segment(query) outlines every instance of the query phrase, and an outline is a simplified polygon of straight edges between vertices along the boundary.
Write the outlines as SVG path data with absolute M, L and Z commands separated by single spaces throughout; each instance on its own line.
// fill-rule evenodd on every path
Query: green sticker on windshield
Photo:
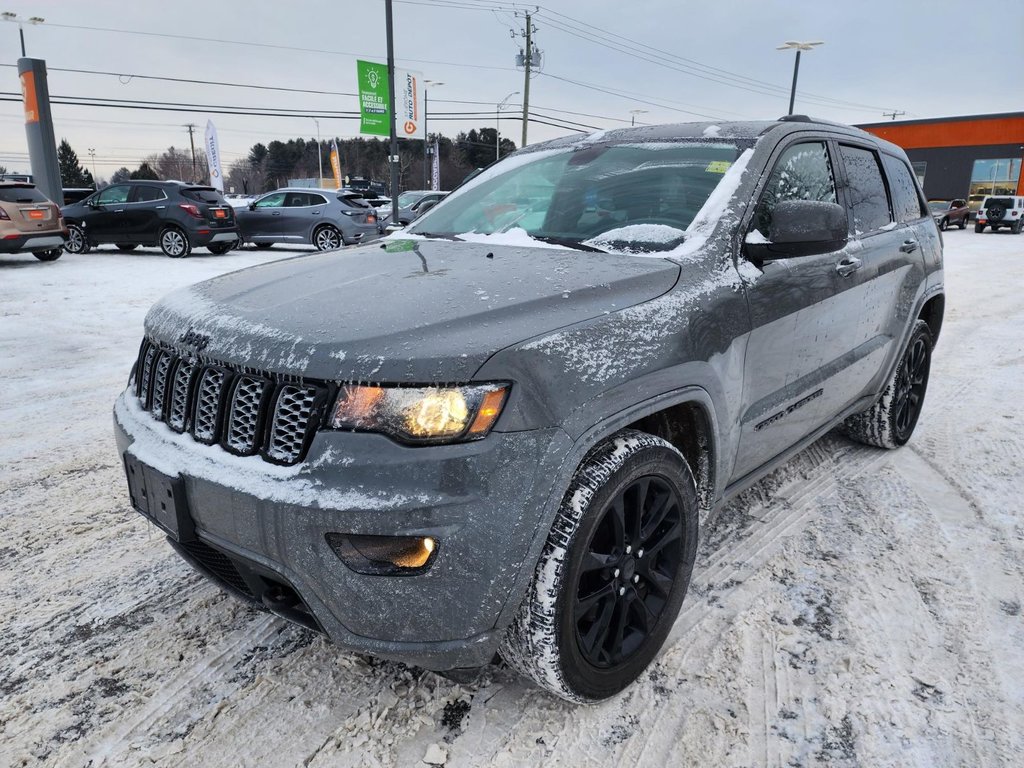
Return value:
M 711 173 L 724 174 L 732 164 L 730 161 L 711 161 L 705 169 L 706 172 Z
M 415 241 L 411 240 L 401 239 L 399 240 L 389 241 L 385 243 L 385 251 L 389 253 L 411 251 L 415 249 L 416 245 Z

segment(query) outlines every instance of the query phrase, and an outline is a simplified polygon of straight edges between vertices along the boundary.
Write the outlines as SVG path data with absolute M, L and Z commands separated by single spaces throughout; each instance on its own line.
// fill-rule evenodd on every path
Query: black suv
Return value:
M 65 248 L 70 253 L 80 254 L 88 252 L 91 247 L 103 244 L 115 244 L 121 251 L 130 251 L 140 245 L 159 246 L 168 257 L 177 258 L 188 256 L 193 247 L 205 247 L 213 254 L 223 254 L 232 249 L 239 238 L 233 209 L 214 188 L 174 181 L 135 181 L 111 185 L 74 204 L 61 209 L 69 230 Z
M 836 426 L 869 445 L 895 449 L 910 439 L 923 405 L 932 351 L 944 314 L 942 241 L 903 150 L 864 132 L 836 124 L 789 117 L 780 121 L 635 127 L 533 145 L 494 165 L 461 187 L 398 236 L 347 251 L 343 269 L 332 252 L 272 263 L 224 275 L 167 296 L 150 311 L 131 383 L 115 404 L 115 431 L 134 506 L 163 529 L 183 558 L 236 594 L 359 651 L 441 671 L 485 665 L 497 650 L 510 665 L 559 696 L 578 701 L 605 699 L 635 680 L 659 651 L 681 607 L 695 560 L 699 519 Z

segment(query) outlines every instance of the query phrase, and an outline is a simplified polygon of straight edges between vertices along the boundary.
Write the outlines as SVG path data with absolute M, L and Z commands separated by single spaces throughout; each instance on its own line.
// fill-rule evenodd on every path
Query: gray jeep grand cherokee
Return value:
M 495 654 L 551 692 L 576 702 L 604 699 L 627 687 L 659 652 L 684 599 L 694 562 L 699 518 L 835 426 L 872 445 L 893 449 L 909 440 L 921 409 L 944 306 L 941 240 L 903 151 L 862 131 L 798 116 L 772 122 L 639 127 L 547 142 L 513 154 L 467 183 L 400 236 L 345 252 L 279 261 L 229 274 L 169 295 L 151 310 L 130 384 L 115 406 L 116 435 L 134 506 L 163 529 L 182 557 L 232 592 L 352 649 L 452 673 L 488 664 Z

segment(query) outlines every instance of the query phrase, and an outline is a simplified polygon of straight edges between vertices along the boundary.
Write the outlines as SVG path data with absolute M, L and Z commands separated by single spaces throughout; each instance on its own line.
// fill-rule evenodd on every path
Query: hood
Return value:
M 447 241 L 398 240 L 349 250 L 297 257 L 230 273 L 170 294 L 152 308 L 145 321 L 148 335 L 184 350 L 200 351 L 203 357 L 252 368 L 319 379 L 419 383 L 467 381 L 492 354 L 512 344 L 607 313 L 648 301 L 670 290 L 678 278 L 679 266 L 666 260 L 547 247 L 514 247 Z

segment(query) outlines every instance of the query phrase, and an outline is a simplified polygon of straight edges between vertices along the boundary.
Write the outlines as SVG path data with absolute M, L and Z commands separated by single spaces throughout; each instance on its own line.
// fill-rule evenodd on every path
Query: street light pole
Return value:
M 817 46 L 824 44 L 823 41 L 806 42 L 792 41 L 787 41 L 781 46 L 777 47 L 777 50 L 796 50 L 796 53 L 789 105 L 788 115 L 793 114 L 800 59 L 800 55 L 802 51 L 811 51 Z
M 96 170 L 95 159 L 95 155 L 96 153 L 95 148 L 88 148 L 87 151 L 89 155 L 90 155 L 93 173 L 93 178 L 94 188 L 98 189 L 98 179 Z
M 322 156 L 322 150 L 320 128 L 319 120 L 316 118 L 311 118 L 315 122 L 317 130 L 317 141 L 318 163 L 319 174 L 317 187 L 323 187 L 323 181 Z
M 424 87 L 424 142 L 423 165 L 423 190 L 428 189 L 428 170 L 429 146 L 428 119 L 428 88 Z M 426 79 L 423 84 L 426 86 L 439 87 L 444 85 L 443 82 Z
M 634 109 L 630 110 L 631 118 L 631 126 L 635 126 L 635 122 L 637 114 L 644 114 L 648 112 L 648 110 L 642 109 Z
M 501 102 L 497 104 L 496 111 L 496 162 L 500 157 L 500 112 L 505 106 L 510 98 L 515 95 L 517 95 L 521 92 L 516 91 L 507 95 Z
M 385 0 L 387 49 L 388 97 L 388 104 L 390 143 L 389 165 L 390 169 L 390 185 L 389 192 L 393 202 L 395 216 L 397 216 L 397 199 L 399 192 L 399 160 L 395 108 L 395 77 L 394 54 L 393 25 L 393 7 L 392 0 Z
M 22 58 L 27 57 L 23 26 L 23 20 L 19 18 L 17 14 L 13 12 L 5 11 L 0 16 L 0 20 L 18 24 Z M 28 23 L 35 25 L 45 22 L 45 19 L 37 16 L 27 18 Z

